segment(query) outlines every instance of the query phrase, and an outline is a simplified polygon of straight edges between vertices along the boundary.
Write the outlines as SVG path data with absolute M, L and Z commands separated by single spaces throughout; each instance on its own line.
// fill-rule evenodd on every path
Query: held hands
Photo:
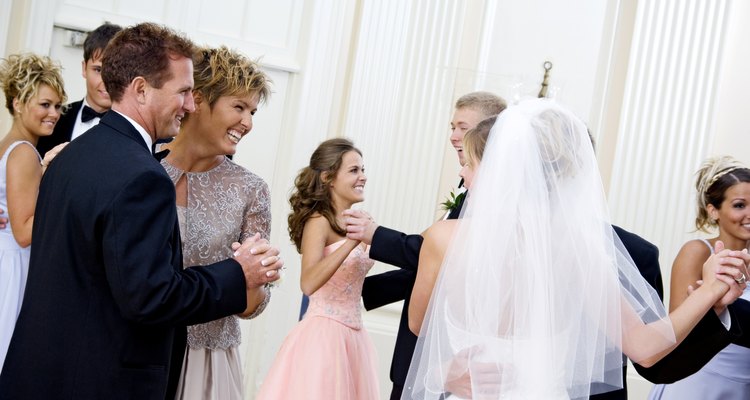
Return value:
M 723 242 L 717 241 L 715 245 L 715 254 L 710 257 L 704 264 L 703 269 L 703 281 L 698 281 L 696 288 L 689 287 L 687 292 L 692 293 L 698 286 L 709 285 L 711 289 L 721 296 L 713 308 L 717 314 L 723 312 L 727 305 L 732 304 L 743 292 L 747 284 L 748 270 L 747 266 L 750 261 L 750 256 L 747 250 L 737 251 L 725 249 Z
M 248 239 L 241 244 L 235 242 L 231 245 L 234 252 L 234 259 L 241 264 L 246 280 L 246 286 L 250 289 L 258 288 L 268 283 L 278 280 L 280 276 L 279 270 L 283 267 L 284 263 L 279 254 L 278 248 L 271 246 L 267 240 L 260 238 L 260 234 L 256 234 Z
M 371 244 L 376 228 L 377 230 L 378 225 L 369 214 L 360 210 L 348 209 L 343 211 L 344 221 L 346 225 L 347 238 L 354 240 L 363 242 L 367 245 Z

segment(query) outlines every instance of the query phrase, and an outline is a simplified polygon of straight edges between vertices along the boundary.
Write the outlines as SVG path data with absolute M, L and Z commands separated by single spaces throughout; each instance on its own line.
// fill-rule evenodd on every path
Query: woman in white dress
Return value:
M 40 156 L 36 150 L 36 145 L 40 137 L 51 135 L 55 125 L 60 117 L 62 105 L 66 100 L 60 66 L 47 57 L 28 54 L 12 55 L 0 62 L 0 85 L 5 96 L 7 108 L 13 119 L 10 130 L 0 143 L 0 209 L 7 210 L 8 223 L 6 229 L 0 230 L 0 367 L 1 371 L 22 302 L 28 270 L 35 205 L 43 170 Z
M 696 229 L 709 233 L 710 228 L 717 229 L 718 235 L 712 238 L 691 240 L 684 244 L 673 263 L 671 277 L 670 309 L 674 310 L 689 296 L 685 288 L 701 277 L 701 266 L 714 252 L 714 246 L 717 241 L 723 242 L 726 248 L 738 250 L 747 249 L 750 238 L 750 170 L 733 158 L 725 156 L 707 160 L 697 172 L 696 191 L 697 206 Z M 695 374 L 672 384 L 654 386 L 648 399 L 657 400 L 742 400 L 750 398 L 750 349 L 733 344 L 729 344 Z M 750 289 L 746 289 L 740 298 L 750 301 Z
M 194 88 L 195 112 L 183 117 L 181 130 L 173 141 L 158 148 L 170 151 L 161 163 L 175 185 L 178 216 L 183 247 L 183 265 L 205 265 L 231 257 L 233 252 L 226 243 L 239 242 L 257 234 L 267 240 L 270 235 L 270 196 L 268 186 L 260 177 L 225 156 L 235 154 L 237 144 L 253 128 L 253 117 L 260 103 L 266 100 L 270 93 L 270 81 L 257 64 L 241 54 L 224 47 L 202 49 L 194 67 Z M 187 346 L 177 393 L 177 399 L 191 399 L 240 400 L 244 398 L 242 366 L 238 348 L 241 337 L 238 317 L 253 318 L 263 311 L 270 298 L 269 287 L 262 287 L 248 294 L 248 307 L 244 314 L 188 327 Z
M 493 126 L 480 164 L 468 145 L 469 161 L 462 173 L 471 190 L 461 219 L 454 222 L 440 221 L 424 234 L 419 270 L 410 308 L 410 326 L 415 328 L 416 306 L 424 303 L 425 291 L 430 298 L 404 391 L 403 399 L 441 399 L 448 392 L 476 399 L 585 399 L 603 388 L 622 388 L 622 353 L 643 365 L 649 365 L 670 352 L 717 302 L 734 300 L 745 286 L 747 253 L 721 249 L 703 265 L 703 282 L 681 306 L 668 315 L 655 291 L 641 276 L 618 237 L 613 232 L 597 165 L 585 125 L 571 112 L 549 100 L 534 99 L 506 108 Z M 432 265 L 424 265 L 422 259 L 433 259 Z

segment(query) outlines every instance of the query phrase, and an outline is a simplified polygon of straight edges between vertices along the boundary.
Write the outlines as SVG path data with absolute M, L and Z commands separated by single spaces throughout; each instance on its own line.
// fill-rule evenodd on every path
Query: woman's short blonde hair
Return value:
M 258 64 L 239 52 L 231 50 L 224 46 L 213 48 L 200 48 L 194 64 L 194 91 L 199 92 L 212 108 L 219 97 L 237 95 L 258 94 L 260 103 L 265 102 L 271 94 L 270 85 L 271 81 Z

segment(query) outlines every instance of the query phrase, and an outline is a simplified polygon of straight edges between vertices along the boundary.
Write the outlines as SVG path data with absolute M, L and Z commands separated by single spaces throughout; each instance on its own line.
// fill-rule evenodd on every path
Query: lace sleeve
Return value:
M 255 318 L 263 312 L 267 306 L 270 300 L 271 296 L 271 285 L 265 284 L 262 289 L 264 292 L 264 300 L 259 304 L 254 312 L 250 315 L 246 317 L 240 317 L 243 319 L 247 320 Z
M 248 197 L 248 201 L 245 209 L 244 214 L 240 238 L 240 243 L 256 233 L 260 233 L 261 237 L 265 239 L 270 239 L 271 214 L 270 209 L 270 194 L 268 186 L 263 180 L 254 175 L 254 179 L 250 179 L 245 188 Z
M 240 238 L 240 242 L 252 236 L 256 233 L 260 233 L 261 237 L 268 240 L 270 236 L 271 215 L 270 208 L 270 194 L 268 186 L 265 181 L 254 175 L 248 181 L 245 189 L 248 196 L 248 201 L 244 213 Z M 251 315 L 242 319 L 252 319 L 258 316 L 264 311 L 270 300 L 271 296 L 271 285 L 267 284 L 263 288 L 265 297 L 262 302 Z

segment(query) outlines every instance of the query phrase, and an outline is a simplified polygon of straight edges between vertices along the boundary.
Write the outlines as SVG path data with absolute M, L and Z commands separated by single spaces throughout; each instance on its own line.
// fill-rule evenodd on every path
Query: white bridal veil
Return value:
M 442 399 L 449 393 L 468 395 L 460 388 L 469 386 L 472 399 L 554 399 L 585 398 L 591 394 L 622 387 L 623 350 L 635 362 L 663 351 L 674 343 L 674 335 L 665 310 L 656 293 L 643 279 L 617 236 L 613 233 L 596 160 L 585 125 L 569 111 L 549 100 L 533 99 L 511 106 L 500 115 L 492 130 L 462 217 L 445 257 L 421 331 L 404 392 L 405 399 Z

